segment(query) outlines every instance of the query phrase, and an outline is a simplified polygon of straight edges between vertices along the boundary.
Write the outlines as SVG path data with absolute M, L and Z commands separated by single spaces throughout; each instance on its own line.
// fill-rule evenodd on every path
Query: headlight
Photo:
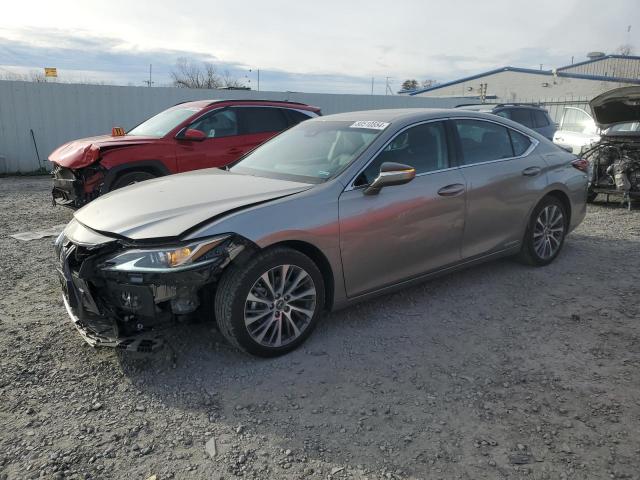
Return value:
M 216 237 L 197 241 L 188 244 L 149 249 L 132 249 L 121 252 L 105 260 L 103 264 L 104 270 L 130 272 L 164 272 L 184 270 L 213 262 L 219 256 L 213 251 L 216 247 L 230 237 L 230 235 Z

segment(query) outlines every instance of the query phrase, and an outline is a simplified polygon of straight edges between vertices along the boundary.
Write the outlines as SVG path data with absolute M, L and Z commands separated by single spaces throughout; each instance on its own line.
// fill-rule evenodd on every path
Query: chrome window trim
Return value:
M 518 156 L 478 162 L 471 164 L 452 166 L 442 169 L 416 174 L 416 178 L 432 174 L 458 169 L 480 165 L 500 162 L 523 158 L 531 154 L 540 143 L 537 139 L 522 131 L 495 120 L 475 117 L 457 116 L 455 117 L 447 117 L 431 119 L 417 122 L 404 127 L 399 131 L 379 149 L 375 152 L 370 160 L 355 175 L 347 184 L 348 185 L 344 190 L 345 192 L 364 188 L 365 186 L 355 186 L 353 184 L 358 177 L 375 159 L 389 144 L 408 129 L 417 126 L 428 123 L 437 122 L 443 122 L 449 120 L 473 120 L 493 123 L 521 134 L 529 138 L 531 144 L 527 150 Z
M 527 150 L 520 155 L 516 156 L 491 160 L 459 165 L 458 168 L 465 168 L 474 166 L 507 161 L 524 158 L 531 154 L 540 143 L 537 139 L 524 132 L 510 126 L 508 126 L 500 122 L 495 121 L 491 119 L 487 119 L 474 117 L 454 117 L 449 120 L 469 120 L 482 121 L 496 124 L 505 128 L 512 130 L 525 136 L 531 141 L 531 144 Z
M 347 186 L 343 191 L 347 191 L 358 190 L 366 187 L 366 185 L 358 186 L 352 185 L 358 177 L 377 157 L 383 150 L 401 134 L 411 128 L 428 123 L 439 122 L 443 122 L 449 119 L 447 116 L 442 118 L 438 118 L 420 121 L 406 126 L 400 130 L 372 155 L 371 159 L 361 168 L 347 184 Z M 459 167 L 450 166 L 444 169 L 435 170 L 418 174 L 414 177 L 420 177 L 425 175 L 437 173 L 454 169 Z M 446 127 L 445 129 L 445 136 L 446 134 Z

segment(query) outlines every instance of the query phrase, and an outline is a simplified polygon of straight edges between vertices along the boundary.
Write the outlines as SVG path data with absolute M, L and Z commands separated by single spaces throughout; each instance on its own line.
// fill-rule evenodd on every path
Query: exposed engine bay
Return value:
M 640 139 L 624 138 L 612 138 L 604 137 L 597 145 L 583 154 L 583 158 L 589 162 L 590 167 L 589 200 L 594 200 L 597 194 L 603 194 L 610 195 L 615 194 L 623 196 L 623 203 L 627 203 L 631 209 L 631 199 L 640 198 Z

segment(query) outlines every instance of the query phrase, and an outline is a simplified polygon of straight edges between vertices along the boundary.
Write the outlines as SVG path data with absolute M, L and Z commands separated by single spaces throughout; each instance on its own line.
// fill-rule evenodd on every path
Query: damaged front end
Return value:
M 100 243 L 88 243 L 72 239 L 64 233 L 55 241 L 59 275 L 62 286 L 64 303 L 73 322 L 85 340 L 93 346 L 106 346 L 138 351 L 154 351 L 163 344 L 161 331 L 168 326 L 198 316 L 211 316 L 213 286 L 226 266 L 249 245 L 249 241 L 232 234 L 167 245 L 135 244 L 124 240 L 104 237 L 94 232 Z
M 56 164 L 52 172 L 53 179 L 52 198 L 53 205 L 60 205 L 75 209 L 79 208 L 99 196 L 102 192 L 106 170 L 98 164 L 95 164 L 90 166 L 75 170 L 57 165 Z
M 618 137 L 604 137 L 597 145 L 584 154 L 583 158 L 589 162 L 590 169 L 589 194 L 591 201 L 598 194 L 610 195 L 615 194 L 623 196 L 623 200 L 631 209 L 631 200 L 640 198 L 640 138 Z

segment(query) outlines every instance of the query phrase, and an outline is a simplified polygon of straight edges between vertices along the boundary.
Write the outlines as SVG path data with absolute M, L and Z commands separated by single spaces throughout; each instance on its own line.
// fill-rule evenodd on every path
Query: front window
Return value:
M 237 116 L 234 110 L 230 109 L 225 109 L 221 110 L 216 110 L 203 116 L 187 127 L 189 129 L 199 130 L 205 134 L 207 138 L 217 138 L 238 135 L 238 127 Z
M 290 129 L 259 147 L 230 169 L 232 172 L 312 183 L 320 183 L 335 176 L 358 157 L 383 130 L 359 127 L 356 123 L 349 121 L 320 121 L 304 122 Z
M 355 186 L 370 185 L 379 174 L 381 165 L 386 162 L 393 162 L 411 166 L 416 170 L 416 174 L 420 174 L 444 169 L 449 167 L 448 152 L 445 127 L 443 122 L 429 122 L 408 129 L 395 137 L 358 177 L 354 183 Z
M 172 130 L 178 126 L 188 118 L 192 116 L 202 109 L 196 107 L 173 107 L 158 114 L 150 118 L 129 131 L 126 135 L 143 136 L 148 136 L 160 138 L 166 135 Z

